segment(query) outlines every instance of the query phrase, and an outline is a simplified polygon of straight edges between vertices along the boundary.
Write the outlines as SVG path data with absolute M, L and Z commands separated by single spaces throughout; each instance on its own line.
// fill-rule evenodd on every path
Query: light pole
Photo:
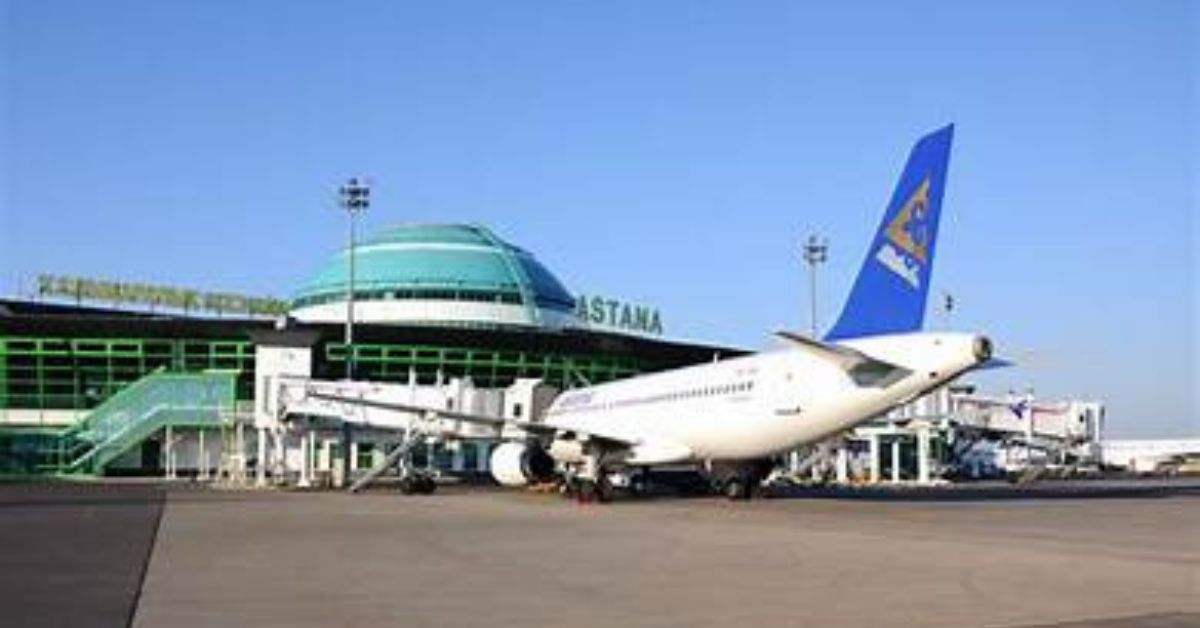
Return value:
M 951 329 L 951 318 L 956 305 L 955 297 L 950 292 L 945 292 L 943 296 L 943 309 L 945 321 L 944 324 L 947 330 Z
M 347 212 L 349 225 L 348 232 L 348 279 L 346 297 L 346 318 L 344 339 L 346 353 L 345 374 L 346 380 L 352 380 L 354 375 L 353 327 L 354 319 L 354 307 L 356 227 L 357 217 L 366 211 L 370 204 L 370 190 L 367 180 L 357 177 L 353 177 L 339 188 L 340 206 Z
M 817 310 L 817 266 L 827 261 L 828 253 L 828 241 L 824 238 L 819 238 L 814 234 L 810 234 L 802 246 L 803 259 L 809 265 L 810 273 L 811 336 L 816 339 L 818 333 Z
M 356 240 L 356 219 L 370 207 L 370 190 L 367 179 L 354 176 L 339 188 L 340 207 L 348 213 L 348 278 L 346 296 L 346 316 L 344 342 L 345 346 L 345 377 L 348 382 L 354 379 L 354 361 L 353 337 Z M 350 447 L 352 439 L 350 422 L 343 421 L 341 428 L 341 450 L 342 482 L 348 481 L 351 466 Z

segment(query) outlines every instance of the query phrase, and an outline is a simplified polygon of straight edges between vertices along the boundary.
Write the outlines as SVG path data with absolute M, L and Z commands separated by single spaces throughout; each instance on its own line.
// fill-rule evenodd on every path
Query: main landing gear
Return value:
M 601 476 L 597 479 L 569 478 L 564 480 L 563 491 L 565 496 L 574 498 L 580 503 L 607 503 L 612 501 L 615 493 L 615 489 L 607 477 Z
M 414 473 L 410 473 L 402 478 L 399 485 L 401 493 L 405 495 L 412 495 L 416 494 L 429 495 L 434 493 L 437 488 L 437 483 L 431 475 Z
M 651 492 L 649 471 L 644 468 L 619 467 L 615 472 L 605 465 L 594 465 L 589 468 L 586 464 L 578 467 L 568 467 L 561 484 L 561 494 L 582 503 L 609 503 L 618 491 L 635 496 L 642 496 Z M 707 463 L 688 485 L 694 494 L 718 494 L 734 501 L 742 501 L 765 496 L 764 482 L 776 466 L 774 460 Z
M 638 468 L 629 468 L 614 472 L 602 470 L 587 477 L 581 473 L 568 473 L 562 480 L 561 491 L 565 496 L 573 498 L 582 503 L 606 503 L 612 501 L 618 493 L 623 493 L 636 497 L 641 497 L 650 493 L 650 478 L 647 470 Z
M 714 490 L 731 500 L 746 500 L 763 495 L 763 482 L 770 474 L 775 465 L 772 461 L 761 461 L 755 463 L 736 465 L 728 465 L 710 464 L 708 469 Z

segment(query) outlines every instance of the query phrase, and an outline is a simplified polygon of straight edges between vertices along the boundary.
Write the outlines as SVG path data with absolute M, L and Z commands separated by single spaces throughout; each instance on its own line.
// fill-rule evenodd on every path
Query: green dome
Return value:
M 355 301 L 442 301 L 496 303 L 523 306 L 531 312 L 529 323 L 538 323 L 537 310 L 550 310 L 563 314 L 574 313 L 575 300 L 558 280 L 528 252 L 504 241 L 482 226 L 454 224 L 428 224 L 424 225 L 403 225 L 387 229 L 357 243 L 355 259 Z M 326 262 L 295 294 L 292 305 L 296 309 L 344 300 L 347 286 L 349 257 L 344 249 Z

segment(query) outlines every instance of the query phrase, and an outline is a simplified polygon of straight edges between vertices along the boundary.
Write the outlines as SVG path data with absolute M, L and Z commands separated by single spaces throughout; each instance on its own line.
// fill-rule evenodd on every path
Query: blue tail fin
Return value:
M 915 331 L 922 327 L 937 240 L 937 233 L 954 125 L 949 125 L 920 139 L 913 148 L 839 320 L 825 337 L 831 341 L 858 337 Z

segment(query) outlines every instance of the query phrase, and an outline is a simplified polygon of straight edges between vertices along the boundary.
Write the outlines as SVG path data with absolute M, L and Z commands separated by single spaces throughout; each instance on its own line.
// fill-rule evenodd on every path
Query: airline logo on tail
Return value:
M 914 145 L 886 208 L 840 317 L 825 338 L 831 341 L 878 335 L 914 332 L 922 327 L 937 245 L 937 233 L 953 135 L 953 125 L 948 125 L 923 137 Z
M 930 180 L 926 177 L 906 202 L 885 230 L 885 238 L 875 255 L 875 259 L 915 289 L 920 289 L 920 277 L 921 265 L 927 262 L 932 231 L 928 221 L 928 213 Z

